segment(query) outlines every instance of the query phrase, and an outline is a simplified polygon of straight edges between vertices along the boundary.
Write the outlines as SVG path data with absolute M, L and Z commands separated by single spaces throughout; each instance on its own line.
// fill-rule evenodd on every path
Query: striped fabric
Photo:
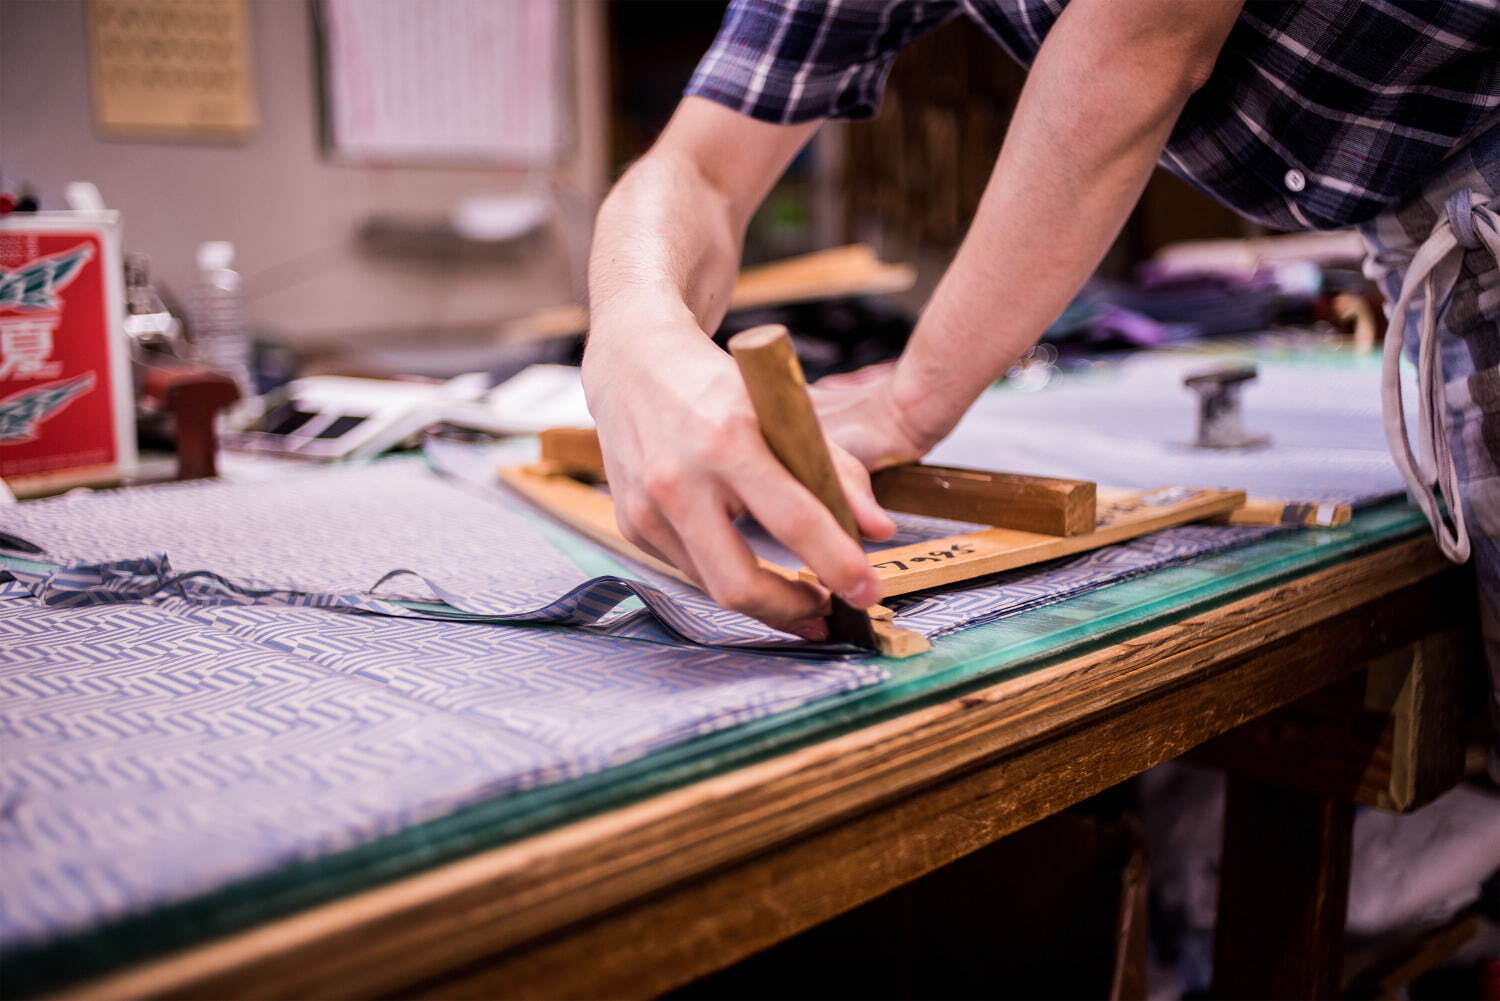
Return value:
M 1500 118 L 1500 0 L 1250 0 L 1225 44 L 1211 79 L 1188 102 L 1161 160 L 1163 166 L 1249 218 L 1280 229 L 1333 228 L 1369 219 L 1419 189 L 1450 152 Z M 732 0 L 721 31 L 685 91 L 767 122 L 793 123 L 822 118 L 860 118 L 875 114 L 890 65 L 901 48 L 960 13 L 974 21 L 1019 62 L 1029 66 L 1067 0 Z

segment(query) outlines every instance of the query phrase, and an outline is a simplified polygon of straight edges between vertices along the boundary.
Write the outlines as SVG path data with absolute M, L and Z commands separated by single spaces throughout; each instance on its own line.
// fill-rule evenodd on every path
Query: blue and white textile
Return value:
M 177 596 L 143 602 L 47 607 L 12 583 L 0 597 L 0 852 L 0 951 L 40 942 L 374 840 L 491 797 L 595 772 L 676 742 L 879 681 L 886 672 L 862 662 L 798 660 L 602 638 L 570 630 L 333 614 L 321 608 L 203 603 Z
M 600 771 L 683 740 L 884 680 L 886 671 L 729 614 L 670 578 L 600 574 L 615 563 L 604 553 L 585 570 L 549 541 L 561 530 L 493 483 L 494 455 L 452 448 L 433 454 L 445 477 L 412 460 L 313 470 L 259 483 L 195 483 L 0 506 L 0 529 L 40 545 L 61 570 L 13 569 L 0 594 L 0 950 L 8 953 L 357 846 L 500 795 Z M 934 637 L 1241 543 L 1268 530 L 1186 526 L 1061 561 L 894 602 L 902 625 Z M 1091 450 L 1048 446 L 1046 435 L 1074 442 L 1089 410 L 1064 401 L 1058 414 L 1029 429 L 1017 415 L 1044 406 L 1049 395 L 991 394 L 945 448 L 947 461 L 1157 486 L 1175 478 L 1151 469 L 1153 446 L 1169 457 L 1190 426 L 1193 398 L 1176 389 L 1180 422 L 1168 417 L 1134 450 L 1100 441 L 1097 456 L 1125 456 L 1142 482 L 1085 468 L 1040 468 L 1026 456 L 1087 463 Z M 1378 420 L 1352 422 L 1337 462 L 1321 469 L 1329 490 L 1363 497 L 1400 483 L 1393 467 L 1367 470 L 1363 452 L 1384 450 Z M 1331 369 L 1319 373 L 1320 394 L 1290 393 L 1324 407 L 1363 384 L 1375 398 L 1373 373 Z M 1301 452 L 1292 442 L 1274 456 L 1245 457 L 1248 474 L 1216 471 L 1226 484 L 1273 480 Z M 1125 372 L 1111 385 L 1159 399 L 1158 383 L 1177 374 Z M 907 541 L 953 533 L 963 525 L 901 517 Z M 1119 428 L 1095 402 L 1098 424 Z

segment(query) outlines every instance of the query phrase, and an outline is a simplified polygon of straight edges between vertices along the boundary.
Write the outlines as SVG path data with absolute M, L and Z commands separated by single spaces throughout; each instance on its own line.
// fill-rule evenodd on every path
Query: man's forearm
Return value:
M 645 335 L 654 329 L 681 329 L 690 323 L 708 332 L 716 328 L 726 309 L 738 268 L 741 234 L 729 203 L 694 166 L 673 155 L 655 155 L 636 163 L 614 188 L 599 212 L 589 266 L 591 326 L 599 332 L 595 347 L 608 348 L 607 339 L 630 329 L 632 336 Z
M 628 171 L 602 205 L 596 224 L 590 263 L 591 356 L 610 358 L 618 345 L 621 351 L 638 350 L 638 340 L 654 337 L 679 338 L 716 329 L 727 309 L 739 265 L 741 244 L 750 216 L 793 157 L 817 129 L 816 121 L 789 127 L 762 123 L 699 98 L 686 98 L 651 151 Z
M 1181 4 L 1074 1 L 1053 27 L 1030 74 L 1001 153 L 969 233 L 923 315 L 898 367 L 893 395 L 914 436 L 929 446 L 944 436 L 981 391 L 1037 339 L 1097 267 L 1134 206 L 1186 100 L 1207 75 L 1239 8 L 1239 3 L 1195 0 Z M 1143 24 L 1141 12 L 1154 8 Z
M 788 473 L 767 447 L 736 365 L 705 336 L 723 319 L 738 267 L 740 238 L 754 208 L 817 126 L 816 121 L 789 126 L 761 123 L 701 98 L 686 98 L 651 152 L 624 177 L 600 212 L 590 265 L 591 329 L 584 361 L 584 387 L 597 427 L 616 515 L 622 534 L 647 553 L 678 567 L 720 604 L 812 640 L 825 639 L 829 590 L 860 607 L 876 601 L 880 586 L 859 545 L 844 533 L 830 511 Z M 821 584 L 788 579 L 761 566 L 732 521 L 746 512 L 818 574 Z M 894 528 L 875 503 L 864 470 L 850 454 L 834 450 L 860 529 L 878 538 Z

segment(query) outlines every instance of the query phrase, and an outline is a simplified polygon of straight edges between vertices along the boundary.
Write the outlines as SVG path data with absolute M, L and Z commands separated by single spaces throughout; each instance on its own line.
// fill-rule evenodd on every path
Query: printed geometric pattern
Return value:
M 228 882 L 348 848 L 496 795 L 594 772 L 675 742 L 878 681 L 886 672 L 864 663 L 816 662 L 632 642 L 559 629 L 332 614 L 319 608 L 194 603 L 186 600 L 48 607 L 11 586 L 0 598 L 0 845 L 0 948 L 11 949 L 214 889 Z
M 537 515 L 508 495 L 480 493 L 451 477 L 434 476 L 423 461 L 395 459 L 367 465 L 297 471 L 268 481 L 226 483 L 202 481 L 47 499 L 7 508 L 0 515 L 4 530 L 42 546 L 49 561 L 74 564 L 74 574 L 52 581 L 52 601 L 63 601 L 59 588 L 102 587 L 91 598 L 75 594 L 70 601 L 97 600 L 103 592 L 128 587 L 122 572 L 146 574 L 127 584 L 140 601 L 162 589 L 204 601 L 269 601 L 412 616 L 419 614 L 366 595 L 440 602 L 488 620 L 591 623 L 657 639 L 713 645 L 770 647 L 817 657 L 848 653 L 850 648 L 816 647 L 709 603 L 690 589 L 676 604 L 641 582 L 588 577 L 536 531 Z M 468 459 L 470 475 L 493 477 L 494 463 L 473 466 L 473 449 L 435 451 L 456 464 Z M 630 596 L 641 598 L 649 612 L 631 614 L 615 610 Z M 86 580 L 90 572 L 110 575 L 110 582 Z
M 392 570 L 408 568 L 454 591 L 474 595 L 532 589 L 558 594 L 588 578 L 535 532 L 533 518 L 516 507 L 501 507 L 433 474 L 420 459 L 399 458 L 371 464 L 297 470 L 269 480 L 231 483 L 198 481 L 58 497 L 30 502 L 0 510 L 0 527 L 43 548 L 50 563 L 98 562 L 164 552 L 182 570 L 208 570 L 253 586 L 313 591 L 360 591 Z
M 855 648 L 836 644 L 810 644 L 790 639 L 759 624 L 745 636 L 727 635 L 650 585 L 637 580 L 601 575 L 578 585 L 555 599 L 547 600 L 533 591 L 510 592 L 492 591 L 478 599 L 452 594 L 429 581 L 423 581 L 432 596 L 420 609 L 363 593 L 314 592 L 249 586 L 208 571 L 175 572 L 164 553 L 145 557 L 94 564 L 81 563 L 50 570 L 0 569 L 0 581 L 13 580 L 47 607 L 80 607 L 128 602 L 156 603 L 175 598 L 194 604 L 219 605 L 271 604 L 402 617 L 497 624 L 526 622 L 591 628 L 629 598 L 640 599 L 651 620 L 650 637 L 710 647 L 760 647 L 766 651 L 795 652 L 807 657 L 833 657 L 855 652 Z M 625 615 L 598 629 L 605 634 L 630 634 L 646 638 L 646 634 Z M 409 571 L 391 571 L 370 589 L 373 593 L 390 579 L 411 575 Z
M 362 843 L 497 795 L 598 771 L 684 739 L 882 680 L 881 668 L 837 658 L 845 650 L 811 646 L 721 609 L 679 582 L 640 570 L 640 580 L 584 574 L 544 538 L 543 517 L 493 484 L 494 456 L 483 449 L 443 449 L 430 457 L 445 477 L 412 460 L 313 470 L 259 483 L 196 483 L 0 507 L 0 528 L 42 545 L 63 570 L 0 574 L 0 776 L 0 949 L 40 941 Z M 1085 410 L 1064 385 L 1057 395 L 987 394 L 973 412 L 971 441 L 962 425 L 937 460 L 1149 486 L 1179 480 L 1152 467 L 1187 461 L 1175 443 L 1190 429 L 1191 400 L 1142 411 L 1159 424 L 1133 452 L 1095 425 L 1090 439 L 1068 423 Z M 1277 529 L 1186 526 L 1050 564 L 1012 571 L 960 588 L 894 600 L 902 625 L 933 637 L 1242 543 Z M 1336 370 L 1303 377 L 1295 406 L 1324 406 L 1341 451 L 1313 477 L 1312 450 L 1280 433 L 1270 452 L 1207 461 L 1227 485 L 1316 483 L 1337 498 L 1390 494 L 1395 470 L 1368 455 L 1379 425 L 1348 405 L 1356 379 Z M 1121 407 L 1133 392 L 1168 401 L 1181 372 L 1126 367 L 1119 383 Z M 905 541 L 951 534 L 964 526 L 900 516 Z M 1043 466 L 1042 461 L 1123 463 L 1123 474 Z M 763 537 L 756 549 L 777 562 L 791 559 Z

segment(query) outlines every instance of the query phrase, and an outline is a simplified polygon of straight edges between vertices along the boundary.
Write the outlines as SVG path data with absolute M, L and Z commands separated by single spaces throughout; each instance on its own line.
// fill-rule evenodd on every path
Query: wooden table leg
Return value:
M 1232 776 L 1228 780 L 1215 952 L 1214 996 L 1229 999 L 1266 998 L 1309 999 L 1340 997 L 1344 930 L 1348 896 L 1354 805 L 1328 797 Z

